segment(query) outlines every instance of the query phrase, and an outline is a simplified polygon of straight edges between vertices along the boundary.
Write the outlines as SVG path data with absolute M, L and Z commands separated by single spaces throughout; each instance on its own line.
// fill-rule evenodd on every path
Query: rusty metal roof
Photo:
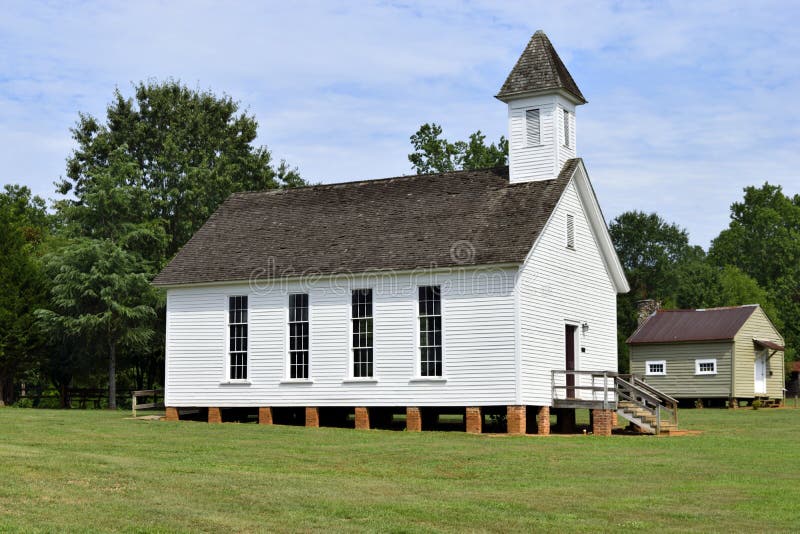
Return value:
M 758 305 L 743 305 L 745 306 L 686 310 L 660 310 L 648 318 L 627 341 L 629 345 L 656 343 L 719 341 L 732 340 L 745 322 L 752 314 Z

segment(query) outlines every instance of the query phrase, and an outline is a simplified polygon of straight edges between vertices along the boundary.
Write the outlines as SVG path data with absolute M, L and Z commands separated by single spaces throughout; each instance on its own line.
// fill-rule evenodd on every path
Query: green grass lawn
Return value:
M 703 430 L 703 435 L 663 438 L 626 436 L 520 437 L 473 436 L 458 432 L 415 433 L 340 429 L 130 420 L 123 412 L 43 410 L 0 408 L 0 531 L 378 531 L 401 532 L 436 531 L 600 531 L 630 530 L 750 532 L 796 531 L 800 526 L 800 410 L 682 410 L 680 427 Z

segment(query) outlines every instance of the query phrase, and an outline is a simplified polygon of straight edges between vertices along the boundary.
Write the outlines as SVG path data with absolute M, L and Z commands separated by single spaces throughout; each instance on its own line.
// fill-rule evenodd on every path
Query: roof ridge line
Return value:
M 231 196 L 236 195 L 265 194 L 278 194 L 287 191 L 306 190 L 316 188 L 328 188 L 346 185 L 355 185 L 396 180 L 411 180 L 437 176 L 454 175 L 487 171 L 508 169 L 508 165 L 489 167 L 477 169 L 462 169 L 444 172 L 406 175 L 378 178 L 329 183 L 311 184 L 303 186 L 293 187 L 288 187 L 264 190 L 254 190 L 238 191 L 231 194 Z

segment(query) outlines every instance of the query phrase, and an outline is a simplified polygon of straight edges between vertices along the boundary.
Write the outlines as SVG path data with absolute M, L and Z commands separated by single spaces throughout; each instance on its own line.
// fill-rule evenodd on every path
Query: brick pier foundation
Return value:
M 550 435 L 550 406 L 544 406 L 539 408 L 536 419 L 537 425 L 537 433 L 541 435 Z
M 207 417 L 208 423 L 222 423 L 221 409 L 218 407 L 208 407 L 208 415 Z
M 178 421 L 179 419 L 179 413 L 177 408 L 173 407 L 166 407 L 166 413 L 165 417 L 166 421 Z
M 369 409 L 365 407 L 355 407 L 355 429 L 366 430 L 370 429 L 370 418 Z
M 421 415 L 420 408 L 416 407 L 407 407 L 406 412 L 406 430 L 412 432 L 418 432 L 422 430 L 422 419 Z
M 468 433 L 479 434 L 482 432 L 483 420 L 483 415 L 480 407 L 467 407 L 465 412 L 466 432 Z
M 507 407 L 507 433 L 520 435 L 526 433 L 526 428 L 527 424 L 526 417 L 526 406 L 522 405 L 511 405 Z
M 612 418 L 613 410 L 608 410 L 596 409 L 592 411 L 592 416 L 593 426 L 592 430 L 595 435 L 600 436 L 610 436 L 612 433 Z
M 306 407 L 305 412 L 305 427 L 320 427 L 319 418 L 319 409 L 316 407 Z
M 259 424 L 266 425 L 273 425 L 272 407 L 259 407 L 258 420 Z

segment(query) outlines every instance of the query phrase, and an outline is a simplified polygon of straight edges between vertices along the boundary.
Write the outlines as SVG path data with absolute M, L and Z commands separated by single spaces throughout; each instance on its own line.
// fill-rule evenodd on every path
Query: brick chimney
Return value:
M 638 314 L 637 323 L 640 327 L 647 319 L 661 308 L 661 303 L 653 299 L 646 299 L 637 301 L 637 316 Z

